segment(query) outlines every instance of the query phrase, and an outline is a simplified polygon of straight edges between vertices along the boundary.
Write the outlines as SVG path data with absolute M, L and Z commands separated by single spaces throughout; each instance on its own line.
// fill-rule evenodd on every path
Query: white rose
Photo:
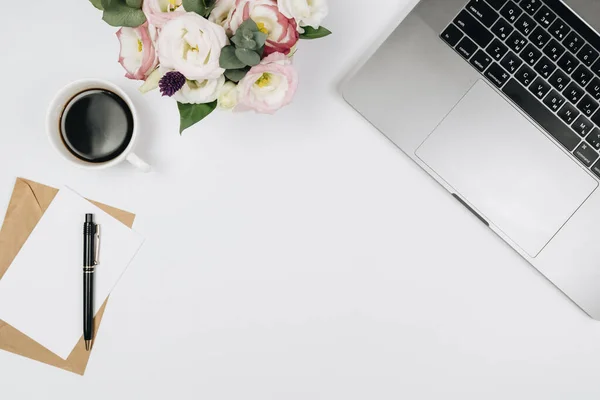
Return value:
M 237 106 L 239 99 L 239 95 L 238 88 L 237 84 L 231 82 L 227 82 L 221 89 L 218 98 L 218 106 L 223 109 L 228 110 L 232 110 Z
M 232 9 L 234 5 L 235 0 L 217 0 L 217 2 L 209 17 L 210 21 L 219 25 L 224 26 L 229 14 Z
M 278 5 L 280 12 L 289 18 L 294 18 L 297 22 L 299 27 L 304 26 L 310 26 L 316 29 L 318 29 L 325 18 L 328 14 L 328 7 L 327 0 L 278 0 Z
M 190 12 L 169 21 L 165 24 L 159 36 L 158 43 L 160 65 L 165 68 L 178 71 L 184 75 L 187 79 L 201 81 L 219 79 L 224 73 L 224 69 L 219 66 L 219 58 L 223 47 L 227 45 L 228 39 L 223 27 L 207 20 L 194 12 Z
M 172 97 L 177 101 L 186 104 L 190 103 L 195 104 L 202 104 L 214 102 L 217 98 L 225 82 L 224 74 L 219 77 L 220 78 L 200 81 L 187 81 L 185 85 L 177 92 Z

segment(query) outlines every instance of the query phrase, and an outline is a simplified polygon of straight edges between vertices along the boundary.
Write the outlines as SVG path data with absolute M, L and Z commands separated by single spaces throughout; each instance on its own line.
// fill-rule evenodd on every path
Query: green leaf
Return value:
M 249 29 L 242 29 L 241 32 L 243 39 L 248 40 L 253 39 L 254 33 L 255 32 Z
M 242 47 L 244 39 L 241 36 L 235 35 L 232 37 L 231 37 L 230 41 L 236 45 L 234 46 L 241 47 Z
M 126 1 L 126 5 L 132 8 L 142 9 L 142 0 L 124 0 Z
M 146 22 L 146 17 L 141 9 L 134 9 L 124 5 L 116 7 L 113 6 L 109 9 L 105 9 L 103 15 L 103 20 L 113 27 L 137 27 Z
M 268 36 L 268 35 L 262 32 L 259 31 L 254 33 L 254 40 L 257 44 L 258 49 L 259 48 L 263 47 L 265 43 Z
M 238 59 L 246 65 L 251 67 L 260 64 L 260 58 L 259 54 L 254 51 L 244 48 L 239 48 L 235 50 L 235 54 Z
M 112 4 L 117 2 L 118 1 L 108 0 L 100 0 L 101 5 L 103 10 L 109 9 L 112 5 Z
M 250 18 L 249 18 L 241 24 L 238 28 L 241 32 L 244 32 L 244 30 L 248 29 L 253 32 L 259 31 L 258 30 L 258 26 L 255 21 L 254 21 Z
M 178 107 L 180 115 L 180 135 L 185 130 L 189 128 L 202 120 L 210 114 L 216 109 L 217 105 L 216 99 L 213 103 L 199 104 L 185 104 L 178 102 Z
M 225 74 L 226 78 L 236 83 L 238 82 L 244 78 L 248 72 L 250 68 L 247 68 L 243 69 L 236 69 L 226 70 Z
M 91 4 L 96 8 L 100 10 L 103 10 L 103 8 L 101 0 L 90 0 Z
M 256 50 L 257 46 L 257 44 L 253 39 L 249 39 L 247 40 L 243 40 L 240 47 L 239 45 L 238 48 L 240 48 L 252 50 Z
M 239 60 L 236 55 L 236 51 L 235 47 L 230 45 L 225 47 L 221 51 L 220 60 L 220 64 L 221 68 L 228 69 L 234 69 L 245 68 L 246 64 Z
M 300 38 L 303 39 L 317 39 L 325 37 L 331 34 L 332 34 L 332 32 L 322 26 L 317 29 L 315 29 L 309 26 L 305 26 L 307 27 L 301 27 L 305 30 L 304 33 L 300 34 Z
M 184 8 L 187 12 L 195 12 L 200 15 L 207 18 L 210 14 L 216 3 L 216 0 L 183 0 L 182 4 Z

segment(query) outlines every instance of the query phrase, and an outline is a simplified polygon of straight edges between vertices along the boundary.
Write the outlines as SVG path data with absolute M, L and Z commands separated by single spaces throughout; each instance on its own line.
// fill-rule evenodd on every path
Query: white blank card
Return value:
M 143 243 L 143 237 L 68 188 L 61 188 L 0 282 L 0 318 L 62 358 L 67 358 L 82 335 L 83 329 L 83 225 L 86 213 L 93 213 L 97 224 L 101 225 L 99 262 L 95 274 L 95 314 L 102 305 Z

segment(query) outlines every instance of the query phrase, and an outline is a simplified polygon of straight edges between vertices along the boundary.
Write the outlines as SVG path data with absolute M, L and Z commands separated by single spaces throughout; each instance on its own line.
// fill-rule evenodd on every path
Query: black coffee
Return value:
M 91 89 L 74 96 L 67 105 L 62 115 L 60 129 L 62 138 L 69 151 L 78 158 L 91 163 L 100 163 L 112 160 L 122 154 L 128 146 L 132 138 L 134 125 L 132 112 L 125 101 L 113 92 L 101 89 Z

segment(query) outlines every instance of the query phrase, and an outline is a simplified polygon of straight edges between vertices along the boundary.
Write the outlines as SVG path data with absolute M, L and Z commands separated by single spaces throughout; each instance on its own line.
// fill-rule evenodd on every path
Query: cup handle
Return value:
M 134 153 L 131 153 L 127 155 L 127 161 L 137 168 L 141 171 L 146 173 L 151 171 L 152 167 L 144 161 Z

